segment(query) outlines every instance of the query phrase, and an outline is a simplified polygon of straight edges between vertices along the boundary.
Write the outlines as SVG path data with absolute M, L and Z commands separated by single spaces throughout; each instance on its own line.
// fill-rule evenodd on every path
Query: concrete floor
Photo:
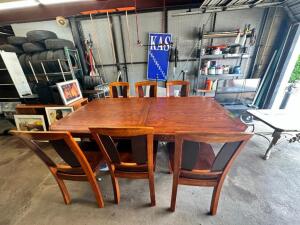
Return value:
M 186 186 L 179 186 L 177 205 L 175 213 L 167 212 L 170 202 L 172 176 L 167 173 L 167 164 L 166 155 L 162 149 L 158 154 L 158 163 L 155 178 L 156 197 L 157 207 L 149 207 L 149 200 L 148 182 L 141 180 L 127 180 L 121 179 L 120 183 L 121 193 L 121 202 L 118 206 L 113 203 L 113 195 L 110 177 L 106 174 L 99 174 L 103 179 L 99 182 L 105 202 L 105 208 L 101 209 L 97 208 L 93 195 L 87 183 L 67 182 L 73 202 L 70 206 L 65 205 L 56 183 L 44 165 L 40 162 L 38 158 L 29 151 L 19 142 L 9 136 L 1 136 L 0 141 L 0 225 L 17 225 L 76 224 L 80 225 L 89 224 L 105 224 L 109 225 L 120 224 L 125 225 L 146 224 L 168 224 L 172 225 L 191 224 L 201 225 L 216 224 L 232 225 L 239 224 L 245 225 L 250 224 L 300 224 L 300 144 L 294 144 L 282 143 L 277 147 L 269 160 L 265 161 L 261 158 L 267 146 L 267 142 L 263 138 L 256 136 L 249 142 L 234 164 L 226 180 L 221 195 L 217 216 L 208 216 L 212 189 Z M 259 125 L 261 131 L 267 128 Z

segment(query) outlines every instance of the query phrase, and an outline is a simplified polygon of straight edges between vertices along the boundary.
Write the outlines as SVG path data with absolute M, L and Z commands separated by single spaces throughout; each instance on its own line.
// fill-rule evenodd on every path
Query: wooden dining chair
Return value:
M 94 138 L 98 144 L 108 165 L 110 171 L 114 193 L 115 203 L 119 204 L 120 200 L 120 192 L 117 178 L 142 179 L 149 179 L 149 184 L 150 192 L 151 206 L 155 206 L 156 202 L 155 201 L 154 176 L 155 155 L 153 149 L 153 128 L 149 127 L 117 127 L 115 128 L 89 128 Z M 112 138 L 114 137 L 131 139 L 131 149 L 127 151 L 118 151 Z
M 90 184 L 95 196 L 99 208 L 103 208 L 104 204 L 101 192 L 96 179 L 96 172 L 98 169 L 101 162 L 103 162 L 103 158 L 97 145 L 92 147 L 98 149 L 86 149 L 83 151 L 84 146 L 88 148 L 89 146 L 85 144 L 80 147 L 78 143 L 73 138 L 69 132 L 36 132 L 14 131 L 10 133 L 21 139 L 44 163 L 48 168 L 55 179 L 63 196 L 65 204 L 71 204 L 71 199 L 64 180 L 81 181 L 88 181 Z M 56 164 L 45 152 L 42 146 L 45 146 L 45 140 L 49 143 L 65 163 Z
M 189 96 L 190 88 L 190 82 L 188 81 L 175 80 L 173 81 L 168 81 L 166 84 L 166 93 L 167 97 L 175 96 L 174 95 L 174 86 L 181 86 L 180 91 L 180 97 L 187 97 Z
M 157 82 L 155 81 L 143 81 L 139 82 L 136 82 L 135 84 L 135 88 L 136 96 L 140 97 L 141 98 L 145 97 L 146 94 L 145 93 L 144 88 L 145 90 L 148 85 L 149 87 L 149 97 L 157 97 Z
M 122 96 L 124 98 L 128 98 L 130 94 L 130 87 L 128 82 L 112 82 L 109 84 L 110 96 L 112 98 L 118 98 Z
M 172 167 L 174 171 L 173 174 L 173 181 L 171 201 L 171 205 L 170 207 L 171 211 L 175 211 L 176 199 L 178 186 L 179 184 L 183 185 L 202 186 L 214 187 L 211 203 L 210 212 L 211 215 L 215 215 L 217 211 L 218 203 L 223 183 L 230 168 L 236 158 L 246 143 L 253 134 L 241 133 L 194 133 L 182 132 L 176 134 L 175 143 L 175 151 L 169 154 Z M 219 145 L 223 144 L 216 156 L 211 143 Z

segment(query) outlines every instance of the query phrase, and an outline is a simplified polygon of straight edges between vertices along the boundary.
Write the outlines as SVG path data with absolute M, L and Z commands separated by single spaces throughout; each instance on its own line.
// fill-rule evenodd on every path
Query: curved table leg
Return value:
M 270 158 L 268 157 L 270 157 L 272 148 L 275 146 L 279 139 L 280 139 L 281 135 L 282 132 L 277 130 L 275 130 L 272 135 L 273 138 L 269 145 L 269 146 L 263 158 L 266 160 Z

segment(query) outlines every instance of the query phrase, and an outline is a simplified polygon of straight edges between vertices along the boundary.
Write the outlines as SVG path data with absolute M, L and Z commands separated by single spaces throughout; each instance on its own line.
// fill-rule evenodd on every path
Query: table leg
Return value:
M 269 159 L 271 152 L 271 150 L 276 144 L 280 138 L 281 136 L 281 131 L 279 131 L 275 130 L 272 135 L 273 139 L 272 139 L 266 152 L 263 158 L 266 160 Z

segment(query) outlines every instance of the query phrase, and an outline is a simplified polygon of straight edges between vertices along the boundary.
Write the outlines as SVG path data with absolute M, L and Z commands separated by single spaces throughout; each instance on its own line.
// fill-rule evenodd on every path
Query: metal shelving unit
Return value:
M 220 75 L 200 75 L 206 78 L 207 79 L 211 80 L 215 80 L 219 79 L 226 80 L 237 78 L 243 77 L 245 75 L 241 74 L 224 74 Z
M 240 78 L 244 78 L 244 74 L 243 73 L 239 74 L 232 74 L 210 75 L 202 75 L 200 71 L 201 71 L 202 60 L 206 59 L 209 60 L 223 60 L 238 59 L 240 60 L 239 64 L 241 65 L 244 59 L 250 60 L 249 59 L 251 56 L 247 53 L 238 53 L 236 54 L 229 54 L 207 55 L 203 55 L 199 54 L 198 61 L 198 68 L 197 75 L 196 84 L 194 87 L 194 93 L 203 93 L 205 94 L 210 93 L 214 94 L 215 91 L 213 90 L 208 91 L 200 88 L 199 87 L 200 80 L 204 79 L 204 83 L 206 83 L 206 80 L 219 80 L 219 79 L 223 80 L 227 80 Z M 199 42 L 198 46 L 199 50 L 201 50 L 203 45 L 203 40 L 206 39 L 222 38 L 235 37 L 238 35 L 238 31 L 224 32 L 212 32 L 204 33 L 205 28 L 204 24 L 201 31 L 201 29 L 199 29 L 200 34 L 199 35 Z M 251 35 L 252 31 L 247 31 L 249 32 L 244 32 L 240 33 L 241 37 L 245 35 Z
M 6 67 L 6 66 L 3 59 L 2 58 L 1 54 L 0 57 L 0 101 L 2 102 L 19 101 L 20 99 L 19 93 L 18 92 L 13 81 L 7 68 L 3 68 Z
M 200 58 L 205 59 L 237 59 L 241 58 L 245 59 L 250 57 L 249 54 L 221 54 L 219 55 L 205 55 Z
M 23 100 L 27 98 L 33 98 L 31 91 L 25 76 L 22 69 L 20 65 L 17 57 L 15 53 L 3 52 L 5 51 L 0 51 L 0 116 L 0 131 L 10 128 L 15 127 L 9 123 L 6 119 L 12 119 L 15 112 L 15 106 Z
M 62 77 L 64 81 L 76 79 L 76 75 L 79 77 L 83 77 L 83 72 L 81 64 L 79 57 L 78 51 L 65 47 L 64 49 L 65 57 L 67 57 L 63 59 L 47 60 L 42 60 L 38 61 L 40 64 L 43 71 L 43 73 L 36 73 L 36 72 L 33 65 L 29 60 L 29 64 L 32 71 L 32 74 L 29 75 L 33 76 L 36 83 L 39 83 L 40 78 L 45 78 L 46 81 L 50 81 L 52 78 L 57 77 Z M 58 72 L 52 72 L 46 71 L 46 67 L 45 65 L 49 63 L 53 64 L 57 63 L 57 67 L 58 67 L 60 71 Z M 74 67 L 71 59 L 71 53 L 75 60 L 75 64 L 78 65 Z M 68 67 L 68 71 L 65 71 L 65 69 L 62 65 L 63 63 L 67 63 Z

